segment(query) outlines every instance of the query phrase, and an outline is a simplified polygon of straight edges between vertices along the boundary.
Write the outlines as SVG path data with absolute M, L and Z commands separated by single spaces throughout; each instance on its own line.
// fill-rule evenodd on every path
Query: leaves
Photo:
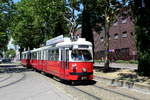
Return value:
M 10 35 L 9 28 L 9 24 L 11 20 L 11 14 L 12 10 L 11 12 L 12 6 L 13 5 L 11 0 L 1 0 L 0 3 L 0 50 L 4 50 L 7 49 L 7 45 L 9 40 L 9 33 Z
M 13 35 L 15 42 L 21 46 L 21 48 L 26 48 L 26 49 L 30 48 L 31 49 L 35 48 L 40 47 L 40 45 L 44 44 L 45 41 L 55 36 L 57 36 L 61 34 L 65 34 L 68 33 L 67 23 L 63 16 L 64 16 L 65 12 L 66 12 L 66 8 L 63 0 L 53 1 L 55 0 L 22 0 L 22 1 L 18 3 L 15 5 L 16 9 L 15 14 L 13 18 L 13 21 L 11 29 L 13 31 Z

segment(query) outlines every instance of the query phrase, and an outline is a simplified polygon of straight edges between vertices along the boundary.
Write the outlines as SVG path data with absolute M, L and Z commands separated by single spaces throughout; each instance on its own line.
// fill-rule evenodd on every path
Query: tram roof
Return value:
M 56 44 L 56 47 L 60 47 L 74 45 L 88 45 L 92 46 L 92 43 L 88 41 L 85 40 L 85 38 L 79 38 L 75 41 L 71 41 L 71 39 L 69 38 L 64 38 L 64 41 Z
M 76 45 L 87 45 L 92 46 L 92 43 L 88 41 L 85 40 L 85 38 L 79 38 L 75 41 L 72 41 L 69 37 L 65 37 L 63 41 L 56 44 L 54 45 L 56 46 L 49 45 L 51 46 L 46 46 L 32 50 L 29 52 L 34 52 L 42 50 L 51 48 L 52 47 L 62 47 Z M 25 51 L 22 53 L 26 53 L 29 51 Z

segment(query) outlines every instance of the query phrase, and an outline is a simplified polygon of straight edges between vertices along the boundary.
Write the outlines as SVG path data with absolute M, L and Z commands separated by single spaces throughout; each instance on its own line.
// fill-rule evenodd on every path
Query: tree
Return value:
M 9 24 L 11 20 L 11 16 L 12 8 L 13 3 L 12 0 L 1 0 L 0 3 L 0 51 L 6 50 L 7 48 L 7 43 L 8 45 L 10 31 L 9 30 Z
M 6 59 L 7 58 L 14 58 L 16 55 L 16 51 L 12 49 L 8 50 L 5 52 Z
M 87 0 L 74 0 L 71 2 L 72 4 L 71 8 L 73 9 L 77 9 L 77 11 L 80 7 L 77 5 L 83 6 L 83 9 L 79 11 L 82 11 L 82 18 L 81 16 L 82 24 L 82 34 L 81 32 L 82 37 L 89 41 L 93 43 L 93 48 L 94 48 L 93 31 L 93 29 L 97 31 L 101 31 L 103 28 L 105 32 L 105 55 L 106 53 L 105 60 L 105 69 L 106 71 L 109 67 L 109 58 L 108 60 L 109 52 L 109 31 L 110 27 L 116 20 L 119 13 L 120 8 L 122 8 L 122 6 L 124 4 L 117 0 L 93 0 L 95 1 Z
M 63 16 L 66 10 L 65 8 L 64 1 L 62 0 L 57 1 L 45 0 L 23 0 L 21 1 L 15 5 L 16 10 L 14 13 L 14 18 L 11 29 L 14 34 L 13 35 L 15 42 L 22 48 L 31 49 L 36 48 L 45 43 L 45 41 L 55 36 L 57 36 L 61 34 L 64 34 L 68 32 L 68 28 L 66 27 L 67 22 L 65 21 Z
M 86 38 L 86 40 L 91 42 L 93 45 L 93 54 L 94 52 L 94 46 L 93 33 L 93 29 L 96 29 L 97 31 L 101 29 L 99 28 L 101 27 L 97 28 L 97 24 L 102 22 L 101 21 L 100 15 L 98 15 L 98 12 L 97 14 L 95 3 L 96 5 L 97 0 L 92 1 L 90 0 L 70 0 L 70 4 L 71 2 L 70 7 L 72 12 L 71 16 L 72 14 L 72 22 L 74 22 L 77 24 L 73 26 L 74 29 L 72 30 L 76 30 L 77 26 L 80 25 L 81 25 L 82 28 L 81 37 Z M 77 12 L 79 12 L 78 17 L 75 17 L 75 13 L 74 15 L 75 10 Z
M 96 7 L 97 11 L 99 14 L 100 16 L 101 14 L 102 21 L 101 26 L 104 31 L 105 35 L 105 60 L 104 69 L 106 72 L 109 68 L 109 32 L 110 28 L 117 20 L 117 19 L 121 13 L 123 13 L 121 9 L 123 9 L 124 8 L 126 3 L 123 3 L 126 1 L 122 2 L 124 1 L 121 2 L 121 0 L 120 1 L 116 0 L 97 0 Z
M 138 56 L 138 60 L 139 64 L 138 65 L 138 69 L 139 75 L 141 75 L 150 76 L 150 66 L 149 68 L 150 64 L 150 43 L 149 45 L 150 41 L 150 20 L 149 15 L 150 17 L 150 10 L 149 12 L 150 7 L 150 3 L 149 0 L 131 0 L 131 3 L 133 3 L 133 11 L 135 16 L 133 16 L 135 21 L 136 27 L 136 36 L 137 42 Z
M 33 0 L 34 3 L 35 15 L 38 16 L 38 20 L 41 20 L 41 24 L 42 24 L 44 29 L 43 29 L 45 36 L 45 40 L 46 40 L 59 35 L 68 33 L 67 22 L 64 17 L 65 13 L 66 13 L 67 9 L 65 6 L 65 1 L 63 0 L 52 1 L 50 0 Z
M 40 31 L 39 26 L 37 26 L 33 23 L 38 19 L 34 18 L 36 17 L 34 14 L 34 10 L 32 5 L 33 5 L 31 1 L 29 0 L 22 0 L 22 1 L 16 4 L 15 5 L 15 10 L 12 23 L 11 26 L 11 30 L 13 33 L 12 35 L 14 39 L 16 44 L 17 44 L 22 48 L 31 49 L 38 47 L 39 47 L 39 46 L 44 39 L 43 37 L 43 33 Z M 39 25 L 41 24 L 39 23 L 38 23 Z

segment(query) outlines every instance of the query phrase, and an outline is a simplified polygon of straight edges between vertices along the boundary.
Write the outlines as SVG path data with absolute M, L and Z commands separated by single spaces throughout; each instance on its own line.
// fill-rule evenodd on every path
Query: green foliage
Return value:
M 55 1 L 51 0 L 22 0 L 22 1 L 15 4 L 16 11 L 14 13 L 11 29 L 13 33 L 13 37 L 15 41 L 15 43 L 19 45 L 22 48 L 31 49 L 36 48 L 43 44 L 44 44 L 45 41 L 51 38 L 59 35 L 68 33 L 67 23 L 64 18 L 64 14 L 66 10 L 65 5 L 63 0 L 59 0 Z
M 114 62 L 116 63 L 120 63 L 133 64 L 138 64 L 138 61 L 136 60 L 131 60 L 127 61 L 123 60 L 118 60 Z
M 6 50 L 7 49 L 7 45 L 9 40 L 9 32 L 10 34 L 9 28 L 9 24 L 11 20 L 11 15 L 12 9 L 11 11 L 12 7 L 12 0 L 1 0 L 0 3 L 0 50 Z
M 16 56 L 16 51 L 12 49 L 8 50 L 5 52 L 6 58 L 12 58 Z
M 2 32 L 0 32 L 0 50 L 6 50 L 7 49 L 8 39 L 9 41 L 8 36 L 6 33 Z
M 132 64 L 138 64 L 138 60 L 130 60 L 129 63 Z
M 136 22 L 135 21 L 136 25 L 136 38 L 137 42 L 138 56 L 139 65 L 138 66 L 138 71 L 140 75 L 143 75 L 150 76 L 150 66 L 149 68 L 150 64 L 150 44 L 149 46 L 150 40 L 150 17 L 149 19 L 150 14 L 149 9 L 150 9 L 150 5 L 149 0 L 132 0 L 134 1 L 133 4 L 133 12 L 134 12 L 133 14 L 137 16 L 133 16 Z

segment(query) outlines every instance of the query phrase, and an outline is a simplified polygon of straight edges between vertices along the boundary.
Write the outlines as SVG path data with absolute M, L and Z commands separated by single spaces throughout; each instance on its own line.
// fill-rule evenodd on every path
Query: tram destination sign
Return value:
M 63 35 L 59 35 L 61 36 L 58 36 L 49 40 L 46 41 L 46 46 L 47 46 L 61 42 L 65 41 L 64 40 Z

